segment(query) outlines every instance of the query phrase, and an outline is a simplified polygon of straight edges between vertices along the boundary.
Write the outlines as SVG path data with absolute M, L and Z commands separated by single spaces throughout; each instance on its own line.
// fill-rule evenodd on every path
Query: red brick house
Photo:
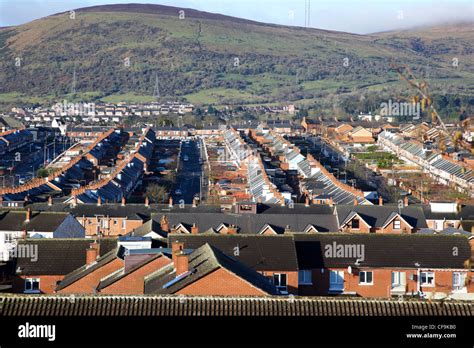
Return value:
M 57 285 L 67 275 L 73 271 L 86 264 L 88 255 L 93 256 L 90 250 L 94 240 L 92 239 L 30 239 L 17 242 L 26 250 L 36 251 L 29 256 L 27 252 L 21 257 L 17 257 L 14 264 L 15 270 L 12 281 L 12 291 L 16 293 L 49 294 L 54 293 Z M 95 243 L 95 249 L 94 255 L 106 255 L 110 250 L 115 249 L 117 244 L 116 240 L 101 239 L 100 245 Z
M 145 294 L 169 294 L 218 296 L 216 295 L 233 296 L 257 296 L 274 295 L 278 293 L 277 289 L 268 279 L 257 272 L 247 267 L 237 260 L 226 255 L 209 244 L 205 244 L 188 254 L 184 250 L 184 243 L 172 243 L 173 253 L 173 263 L 159 270 L 145 279 Z
M 294 235 L 301 277 L 304 281 L 299 284 L 299 295 L 337 295 L 342 294 L 366 297 L 412 296 L 433 297 L 451 296 L 455 298 L 472 298 L 474 291 L 474 285 L 471 280 L 473 273 L 470 267 L 471 250 L 468 239 L 464 236 L 416 235 L 321 234 L 314 235 Z

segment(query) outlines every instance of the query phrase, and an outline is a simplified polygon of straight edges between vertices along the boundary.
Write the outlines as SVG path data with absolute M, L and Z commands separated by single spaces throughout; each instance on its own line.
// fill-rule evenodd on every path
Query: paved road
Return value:
M 199 196 L 200 190 L 202 171 L 202 166 L 200 163 L 200 150 L 198 146 L 199 142 L 194 140 L 187 143 L 183 142 L 182 144 L 179 168 L 176 179 L 176 183 L 173 189 L 172 194 L 174 204 L 178 204 L 182 200 L 187 204 L 191 204 L 195 195 Z M 176 194 L 176 190 L 180 190 L 182 194 Z M 188 160 L 185 161 L 186 156 Z

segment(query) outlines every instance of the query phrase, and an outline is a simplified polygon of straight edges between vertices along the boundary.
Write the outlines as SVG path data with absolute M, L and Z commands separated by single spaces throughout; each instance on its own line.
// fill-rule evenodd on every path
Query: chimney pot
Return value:
M 409 204 L 408 196 L 405 196 L 404 199 L 404 205 L 406 208 Z
M 306 196 L 305 202 L 305 206 L 308 207 L 310 206 L 310 201 L 309 196 Z
M 383 206 L 383 197 L 381 196 L 379 196 L 379 206 Z
M 354 206 L 357 206 L 358 205 L 358 201 L 357 198 L 354 198 Z
M 173 199 L 171 195 L 169 197 L 169 205 L 168 203 L 169 207 L 173 207 Z
M 193 234 L 197 234 L 199 233 L 199 229 L 196 225 L 195 223 L 194 223 L 191 229 L 191 233 Z
M 31 216 L 31 210 L 32 209 L 28 208 L 26 213 L 26 217 L 25 222 L 30 222 Z
M 50 195 L 48 198 L 48 206 L 52 206 L 52 198 Z
M 124 206 L 126 205 L 126 201 L 125 197 L 122 197 L 121 201 L 121 205 Z
M 100 195 L 99 194 L 97 201 L 97 206 L 101 206 L 102 204 L 102 200 Z
M 147 195 L 145 198 L 145 206 L 148 207 L 149 207 L 149 199 Z

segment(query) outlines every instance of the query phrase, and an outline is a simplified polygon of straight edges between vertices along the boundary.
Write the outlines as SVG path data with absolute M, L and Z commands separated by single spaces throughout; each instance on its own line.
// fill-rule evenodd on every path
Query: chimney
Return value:
M 306 195 L 305 204 L 306 207 L 309 207 L 310 205 L 310 201 L 309 196 Z
M 147 195 L 145 198 L 145 206 L 148 207 L 149 207 L 149 199 Z
M 24 230 L 23 233 L 23 239 L 26 240 L 28 235 L 26 230 Z
M 383 206 L 383 197 L 381 196 L 379 196 L 378 203 L 379 201 L 379 206 Z
M 198 205 L 197 201 L 197 197 L 194 197 L 192 203 L 192 207 L 195 207 L 193 208 L 197 207 L 197 203 Z
M 233 200 L 233 205 L 235 206 L 237 203 L 237 199 L 234 195 Z
M 280 205 L 281 207 L 285 207 L 286 206 L 285 201 L 286 200 L 282 199 Z
M 333 207 L 334 203 L 332 196 L 329 200 L 329 206 L 332 207 Z
M 193 234 L 197 234 L 199 233 L 199 229 L 196 225 L 196 224 L 195 222 L 191 228 L 191 233 Z
M 176 272 L 176 276 L 182 275 L 183 274 L 189 271 L 189 260 L 188 255 L 184 254 L 184 252 L 181 252 L 175 256 L 175 260 L 174 264 Z
M 184 253 L 184 244 L 183 242 L 175 241 L 173 242 L 172 243 L 172 260 L 176 268 L 176 261 L 177 255 Z
M 26 213 L 26 217 L 25 222 L 26 223 L 30 222 L 31 216 L 31 210 L 32 209 L 28 208 Z
M 121 200 L 121 206 L 125 206 L 126 204 L 126 200 L 124 196 L 123 196 Z
M 100 195 L 99 194 L 97 201 L 97 206 L 101 206 L 102 204 L 102 200 Z
M 406 208 L 409 204 L 408 196 L 405 196 L 403 202 L 404 200 L 404 205 Z
M 291 229 L 289 225 L 287 225 L 286 224 L 284 233 L 288 233 L 291 232 Z
M 98 254 L 98 248 L 97 248 L 92 245 L 87 249 L 86 250 L 86 265 L 90 265 L 94 262 L 96 261 Z
M 354 198 L 354 200 L 353 205 L 356 206 L 358 205 L 358 201 L 357 198 Z
M 48 198 L 48 206 L 52 206 L 52 198 L 50 195 Z
M 169 197 L 169 203 L 168 204 L 171 209 L 173 206 L 173 199 L 171 195 Z
M 72 206 L 75 207 L 76 207 L 78 202 L 77 200 L 77 196 L 75 196 L 73 197 Z
M 163 215 L 160 221 L 160 225 L 161 229 L 165 232 L 169 232 L 169 223 L 167 218 L 166 215 Z

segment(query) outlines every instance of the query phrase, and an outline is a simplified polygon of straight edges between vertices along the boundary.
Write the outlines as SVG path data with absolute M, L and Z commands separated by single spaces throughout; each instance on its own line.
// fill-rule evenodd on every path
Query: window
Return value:
M 122 229 L 126 229 L 126 221 L 124 218 L 122 221 L 121 227 Z
M 283 293 L 287 292 L 287 275 L 285 274 L 274 274 L 273 277 L 273 283 L 281 293 Z
M 356 218 L 354 218 L 351 222 L 351 228 L 354 229 L 359 229 L 360 227 L 360 220 Z
M 344 271 L 330 271 L 330 286 L 329 290 L 332 291 L 342 291 L 344 288 Z
M 435 283 L 434 278 L 434 272 L 421 272 L 420 275 L 420 282 L 421 286 L 434 286 Z
M 369 271 L 360 271 L 359 274 L 359 284 L 373 284 L 373 272 Z
M 300 270 L 298 274 L 298 283 L 301 285 L 312 285 L 312 274 L 311 270 Z
M 465 289 L 466 273 L 462 272 L 453 272 L 453 290 L 461 290 Z
M 394 220 L 393 223 L 393 229 L 401 229 L 401 221 L 397 219 L 398 220 Z
M 403 291 L 406 285 L 406 273 L 404 272 L 393 271 L 391 275 L 392 277 L 392 282 L 391 280 L 392 285 L 392 289 L 402 288 Z
M 5 243 L 12 243 L 14 239 L 13 234 L 11 233 L 5 233 Z
M 40 292 L 40 279 L 38 278 L 26 278 L 25 281 L 25 292 L 33 293 Z

